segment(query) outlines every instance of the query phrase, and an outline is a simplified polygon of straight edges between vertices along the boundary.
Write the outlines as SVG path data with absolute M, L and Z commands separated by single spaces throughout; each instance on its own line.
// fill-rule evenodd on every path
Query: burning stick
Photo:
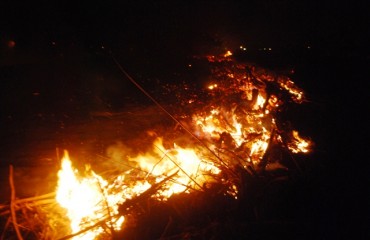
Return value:
M 77 232 L 66 236 L 58 239 L 59 240 L 63 240 L 70 239 L 77 236 L 89 231 L 100 226 L 102 226 L 106 224 L 106 220 L 107 221 L 111 218 L 109 217 L 104 219 L 103 219 L 92 225 L 81 230 Z
M 114 216 L 117 217 L 127 211 L 127 209 L 143 201 L 144 200 L 149 198 L 154 194 L 161 188 L 163 184 L 172 178 L 178 173 L 176 172 L 156 184 L 152 185 L 153 186 L 141 194 L 132 199 L 129 199 L 119 206 L 119 213 L 121 213 Z M 75 233 L 66 236 L 59 239 L 60 240 L 64 240 L 72 238 L 87 232 L 95 228 L 106 225 L 107 222 L 110 221 L 113 216 L 109 216 L 100 220 L 94 224 L 83 229 Z
M 13 177 L 13 167 L 14 166 L 10 165 L 9 170 L 10 171 L 9 176 L 9 180 L 11 191 L 10 208 L 12 221 L 18 238 L 19 240 L 23 240 L 23 238 L 19 229 L 16 217 L 15 208 L 15 195 L 16 197 L 14 184 Z
M 18 239 L 22 239 L 22 236 L 28 236 L 31 234 L 38 239 L 55 239 L 60 235 L 63 228 L 64 216 L 55 199 L 55 192 L 54 192 L 43 195 L 22 199 L 12 199 L 11 203 L 7 204 L 1 205 L 1 209 L 0 216 L 8 219 L 7 220 L 4 226 L 1 226 L 3 230 L 0 240 L 6 239 L 14 232 Z M 15 194 L 15 190 L 14 181 L 11 181 L 12 189 L 12 194 Z M 13 177 L 13 174 L 9 175 Z M 11 226 L 15 226 L 12 229 Z
M 150 188 L 141 194 L 131 199 L 127 199 L 124 203 L 119 206 L 119 211 L 122 215 L 123 214 L 127 211 L 127 209 L 143 201 L 144 200 L 149 198 L 159 190 L 163 185 L 165 183 L 171 179 L 178 174 L 178 171 L 173 174 L 169 176 L 157 183 L 152 185 Z

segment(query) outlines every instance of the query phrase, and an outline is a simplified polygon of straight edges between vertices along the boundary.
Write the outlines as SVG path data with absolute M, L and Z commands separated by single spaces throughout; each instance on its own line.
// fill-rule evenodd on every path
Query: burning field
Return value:
M 175 97 L 175 103 L 168 108 L 158 102 L 130 77 L 128 78 L 153 101 L 156 109 L 153 114 L 164 114 L 167 120 L 150 128 L 142 128 L 135 141 L 122 139 L 119 143 L 109 146 L 104 156 L 97 156 L 99 163 L 83 165 L 68 148 L 57 153 L 60 164 L 54 192 L 22 199 L 17 198 L 13 178 L 13 168 L 10 167 L 9 181 L 11 190 L 11 201 L 0 205 L 0 215 L 4 220 L 2 239 L 187 239 L 222 239 L 223 233 L 232 238 L 241 238 L 240 228 L 254 228 L 251 224 L 263 218 L 266 207 L 261 202 L 270 195 L 265 193 L 277 182 L 288 181 L 292 174 L 301 172 L 300 157 L 312 151 L 312 143 L 308 136 L 304 136 L 287 119 L 290 107 L 306 102 L 304 92 L 287 76 L 249 64 L 237 62 L 229 51 L 219 56 L 207 56 L 202 58 L 210 66 L 211 72 L 206 85 L 201 89 L 189 84 L 163 86 L 163 91 Z M 120 114 L 104 113 L 99 117 L 120 118 Z M 234 224 L 240 220 L 248 225 Z

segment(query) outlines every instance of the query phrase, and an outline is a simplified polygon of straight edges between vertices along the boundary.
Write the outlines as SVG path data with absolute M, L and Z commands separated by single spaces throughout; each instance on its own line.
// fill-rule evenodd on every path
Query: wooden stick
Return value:
M 128 208 L 144 200 L 149 198 L 154 194 L 161 188 L 163 184 L 172 178 L 176 175 L 177 175 L 179 171 L 178 171 L 164 179 L 157 183 L 152 185 L 151 187 L 139 195 L 131 199 L 127 199 L 126 201 L 119 205 L 118 210 L 121 213 L 119 214 L 124 214 L 127 208 Z
M 54 199 L 56 195 L 56 192 L 50 192 L 52 193 L 48 193 L 43 195 L 32 197 L 16 200 L 15 199 L 16 204 L 18 204 L 31 201 L 35 201 L 43 199 L 51 198 Z
M 108 220 L 112 223 L 108 226 L 111 232 L 111 234 L 114 234 L 114 228 L 112 224 L 113 220 L 112 222 L 112 217 L 113 217 L 110 210 L 110 207 L 107 200 L 106 195 L 104 192 L 104 191 L 99 181 L 98 180 L 98 184 L 101 194 L 102 194 L 104 203 L 107 211 L 108 216 L 110 216 L 107 218 L 111 218 Z
M 20 210 L 24 207 L 35 207 L 45 205 L 50 205 L 55 204 L 57 203 L 55 199 L 51 198 L 49 199 L 42 199 L 33 201 L 29 200 L 27 202 L 23 201 L 20 204 L 16 199 L 14 202 L 13 208 L 15 212 Z M 6 215 L 10 213 L 11 213 L 10 207 L 12 207 L 9 205 L 5 205 L 7 206 L 3 206 L 0 210 L 0 216 Z
M 10 217 L 8 217 L 6 224 L 4 227 L 4 229 L 1 235 L 1 236 L 0 240 L 4 240 L 6 238 L 4 238 L 6 234 L 6 230 L 10 224 L 11 220 L 10 221 Z
M 167 224 L 162 234 L 161 233 L 161 237 L 158 239 L 163 239 L 167 234 L 173 222 L 173 218 L 170 216 L 169 215 L 169 219 Z
M 202 186 L 197 183 L 186 171 L 182 169 L 180 165 L 173 160 L 167 153 L 168 152 L 165 152 L 160 148 L 156 146 L 155 146 L 158 150 L 162 152 L 164 155 L 162 159 L 165 157 L 166 157 L 181 170 L 187 177 L 197 185 L 200 189 L 204 190 Z
M 10 210 L 6 209 L 8 210 L 4 210 L 4 211 L 0 213 L 0 216 L 6 215 L 10 213 Z
M 66 236 L 59 239 L 57 240 L 64 240 L 72 238 L 88 231 L 92 229 L 105 224 L 108 219 L 109 221 L 109 218 L 106 218 L 90 226 L 85 228 L 85 229 L 80 230 L 80 231 Z
M 35 207 L 45 205 L 50 205 L 55 204 L 58 202 L 54 199 L 43 199 L 45 200 L 40 200 L 32 202 L 26 203 L 22 206 Z
M 16 197 L 14 184 L 13 177 L 13 167 L 11 164 L 9 167 L 10 174 L 9 172 L 9 180 L 11 191 L 10 208 L 11 212 L 11 216 L 12 220 L 17 236 L 17 237 L 19 240 L 23 240 L 23 238 L 20 231 L 18 227 L 15 210 L 15 195 Z

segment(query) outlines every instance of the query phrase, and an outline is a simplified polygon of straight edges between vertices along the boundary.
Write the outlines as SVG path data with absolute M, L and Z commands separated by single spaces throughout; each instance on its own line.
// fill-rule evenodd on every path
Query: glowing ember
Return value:
M 224 57 L 227 57 L 232 56 L 232 52 L 228 50 L 224 55 Z
M 212 84 L 208 86 L 208 89 L 212 90 L 218 87 L 217 84 Z

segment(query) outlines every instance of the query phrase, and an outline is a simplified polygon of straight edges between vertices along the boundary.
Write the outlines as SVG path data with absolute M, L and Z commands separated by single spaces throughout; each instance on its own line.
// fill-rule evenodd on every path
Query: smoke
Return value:
M 114 169 L 121 172 L 124 172 L 133 168 L 137 168 L 137 163 L 129 160 L 130 156 L 134 155 L 133 150 L 129 147 L 121 142 L 122 141 L 117 141 L 116 143 L 108 147 L 106 151 L 106 154 L 109 159 L 110 160 L 105 162 L 105 165 L 109 165 L 107 169 Z

